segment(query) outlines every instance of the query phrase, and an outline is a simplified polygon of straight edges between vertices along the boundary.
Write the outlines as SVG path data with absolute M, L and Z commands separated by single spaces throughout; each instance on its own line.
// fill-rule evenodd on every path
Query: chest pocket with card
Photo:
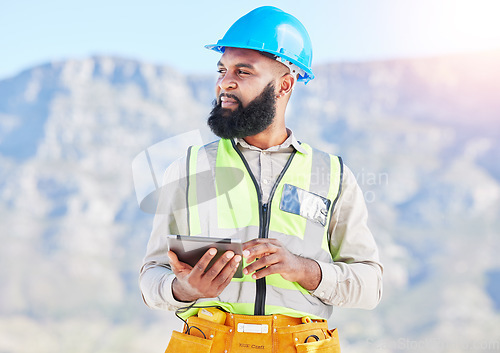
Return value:
M 284 185 L 280 204 L 280 208 L 282 211 L 298 215 L 324 226 L 327 224 L 327 217 L 331 204 L 330 200 L 321 196 L 289 184 Z

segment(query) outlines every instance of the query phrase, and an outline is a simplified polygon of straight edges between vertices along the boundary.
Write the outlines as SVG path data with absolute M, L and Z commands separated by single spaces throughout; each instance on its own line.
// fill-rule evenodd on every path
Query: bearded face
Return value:
M 274 119 L 276 111 L 276 104 L 275 87 L 272 81 L 264 89 L 261 94 L 244 107 L 238 97 L 229 93 L 223 93 L 219 96 L 218 100 L 214 100 L 213 107 L 208 119 L 208 125 L 214 134 L 224 139 L 241 138 L 249 136 L 253 136 L 263 131 L 270 126 Z M 224 96 L 237 102 L 237 108 L 233 110 L 221 107 L 221 100 Z

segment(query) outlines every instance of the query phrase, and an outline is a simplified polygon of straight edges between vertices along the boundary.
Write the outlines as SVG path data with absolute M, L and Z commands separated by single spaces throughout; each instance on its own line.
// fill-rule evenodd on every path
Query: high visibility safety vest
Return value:
M 329 249 L 329 239 L 328 230 L 330 218 L 341 190 L 342 170 L 342 158 L 316 150 L 305 144 L 300 144 L 308 153 L 293 152 L 273 187 L 267 203 L 262 202 L 260 189 L 245 159 L 232 140 L 221 139 L 207 145 L 190 147 L 187 160 L 187 209 L 190 235 L 197 235 L 224 238 L 240 238 L 243 242 L 257 238 L 276 238 L 291 252 L 304 257 L 329 263 L 333 262 Z M 325 319 L 331 316 L 332 309 L 297 283 L 285 280 L 277 273 L 258 280 L 252 279 L 250 274 L 240 278 L 234 278 L 217 298 L 198 299 L 197 306 L 217 305 L 234 314 L 261 315 L 281 314 L 295 317 L 309 316 L 314 319 Z M 188 311 L 183 316 L 195 314 Z

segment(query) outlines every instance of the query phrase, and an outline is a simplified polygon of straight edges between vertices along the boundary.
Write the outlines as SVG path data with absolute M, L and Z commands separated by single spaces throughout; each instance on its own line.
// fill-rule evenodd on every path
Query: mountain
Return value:
M 161 177 L 159 163 L 152 170 L 138 168 L 148 150 L 154 163 L 162 155 L 162 166 L 185 153 L 182 136 L 196 136 L 205 143 L 213 138 L 204 125 L 213 97 L 214 77 L 186 76 L 171 68 L 122 58 L 92 57 L 86 59 L 55 62 L 32 68 L 0 82 L 0 240 L 2 299 L 0 303 L 0 352 L 147 352 L 164 350 L 171 331 L 182 326 L 172 313 L 152 312 L 142 302 L 136 281 L 154 216 L 141 210 L 135 192 L 152 174 Z M 423 352 L 460 352 L 500 348 L 497 332 L 500 325 L 500 261 L 498 257 L 500 225 L 500 101 L 496 98 L 500 88 L 500 51 L 430 58 L 362 63 L 333 63 L 315 68 L 316 80 L 295 88 L 287 114 L 288 124 L 300 139 L 326 151 L 341 155 L 358 179 L 370 211 L 370 225 L 378 243 L 385 268 L 383 301 L 374 311 L 336 309 L 331 322 L 339 328 L 344 352 Z

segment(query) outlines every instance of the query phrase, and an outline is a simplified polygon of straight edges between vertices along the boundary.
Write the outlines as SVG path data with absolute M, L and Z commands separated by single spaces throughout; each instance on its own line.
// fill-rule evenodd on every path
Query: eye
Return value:
M 218 75 L 222 76 L 225 75 L 226 71 L 226 70 L 221 68 L 216 71 L 220 74 Z
M 238 70 L 238 74 L 241 76 L 249 75 L 252 73 L 242 70 Z

